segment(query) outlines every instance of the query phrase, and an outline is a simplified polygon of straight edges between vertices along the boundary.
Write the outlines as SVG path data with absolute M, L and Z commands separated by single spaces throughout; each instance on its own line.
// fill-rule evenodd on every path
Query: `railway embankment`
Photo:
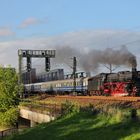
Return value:
M 86 106 L 90 106 L 88 105 L 91 104 L 95 106 L 101 106 L 101 107 L 106 105 L 117 106 L 123 108 L 132 108 L 139 109 L 140 107 L 140 97 L 122 97 L 102 96 L 71 96 L 73 95 L 67 96 L 50 96 L 43 94 L 45 95 L 39 96 L 37 96 L 33 98 L 32 99 L 33 102 L 32 103 L 40 105 L 56 105 L 58 110 L 59 109 L 60 109 L 62 103 L 67 102 L 65 101 L 70 101 L 76 104 L 77 104 L 82 107 Z
M 77 103 L 66 100 L 62 103 L 61 104 L 61 112 L 63 115 L 59 118 L 55 120 L 48 123 L 46 123 L 40 124 L 30 129 L 28 129 L 21 133 L 16 134 L 8 138 L 10 140 L 22 140 L 26 139 L 35 140 L 33 139 L 40 140 L 45 140 L 43 139 L 52 140 L 66 140 L 93 140 L 91 139 L 98 140 L 135 140 L 140 139 L 140 114 L 139 109 L 135 109 L 130 107 L 126 107 L 127 105 L 125 107 L 119 106 L 115 104 L 110 104 L 102 105 L 96 104 L 91 104 L 84 106 L 80 107 Z

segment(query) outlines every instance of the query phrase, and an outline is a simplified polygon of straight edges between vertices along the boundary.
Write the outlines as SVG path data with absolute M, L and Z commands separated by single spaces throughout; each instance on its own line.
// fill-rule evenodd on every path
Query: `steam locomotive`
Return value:
M 76 92 L 80 94 L 78 95 L 86 95 L 111 96 L 140 96 L 140 71 L 137 71 L 136 68 L 132 68 L 132 71 L 123 71 L 116 73 L 101 73 L 95 76 L 91 77 L 82 77 L 76 78 Z M 29 84 L 25 84 L 24 92 L 27 94 L 30 92 L 31 93 L 40 93 L 61 94 L 68 94 L 72 92 L 74 88 L 73 79 L 62 79 L 64 80 L 59 80 L 51 81 L 36 83 Z
M 94 95 L 117 96 L 140 96 L 140 71 L 137 71 L 136 68 L 132 68 L 132 72 L 128 71 L 123 71 L 116 73 L 102 73 L 93 77 L 89 78 L 88 81 L 88 91 L 89 95 Z

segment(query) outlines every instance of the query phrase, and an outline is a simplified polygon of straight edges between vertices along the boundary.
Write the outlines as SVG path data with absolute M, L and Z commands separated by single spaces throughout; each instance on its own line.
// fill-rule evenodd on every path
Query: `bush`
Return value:
M 74 103 L 71 102 L 67 100 L 65 102 L 61 104 L 61 112 L 62 116 L 75 113 L 79 112 L 79 106 Z
M 87 112 L 93 115 L 95 115 L 99 113 L 99 111 L 93 104 L 89 103 L 89 105 L 84 107 L 82 107 L 81 106 L 80 111 L 85 112 Z
M 130 109 L 123 109 L 115 105 L 109 105 L 99 106 L 101 105 L 94 106 L 93 104 L 89 104 L 89 106 L 82 108 L 81 111 L 85 111 L 94 115 L 98 115 L 99 114 L 105 116 L 107 118 L 108 118 L 113 121 L 118 122 L 124 121 L 129 119 L 132 118 L 132 111 L 131 113 Z
M 130 114 L 131 114 L 129 109 L 121 109 L 121 108 L 117 106 L 113 106 L 107 105 L 103 107 L 100 112 L 101 114 L 113 119 L 114 120 L 117 122 L 119 122 L 124 121 L 130 119 Z
M 3 127 L 9 127 L 15 125 L 18 119 L 19 113 L 18 108 L 11 108 L 5 112 L 2 113 L 1 111 L 0 116 L 0 126 Z

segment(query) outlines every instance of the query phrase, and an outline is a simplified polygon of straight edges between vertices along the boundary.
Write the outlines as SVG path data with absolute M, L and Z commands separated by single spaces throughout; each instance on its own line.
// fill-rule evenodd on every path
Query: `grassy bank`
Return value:
M 140 121 L 137 119 L 132 120 L 129 111 L 123 111 L 117 110 L 119 111 L 114 112 L 113 108 L 112 110 L 109 114 L 105 114 L 105 112 L 95 114 L 97 113 L 89 111 L 84 111 L 70 114 L 56 120 L 47 124 L 41 124 L 34 128 L 30 128 L 19 134 L 17 134 L 11 137 L 7 138 L 9 140 L 23 140 L 27 139 L 34 140 L 46 140 L 44 139 L 51 140 L 136 140 L 140 139 Z

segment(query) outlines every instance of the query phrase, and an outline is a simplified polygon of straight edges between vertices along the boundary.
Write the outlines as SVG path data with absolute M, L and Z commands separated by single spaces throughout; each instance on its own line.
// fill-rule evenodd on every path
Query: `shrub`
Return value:
M 71 102 L 67 100 L 65 102 L 61 104 L 61 112 L 62 116 L 69 114 L 71 114 L 79 112 L 79 106 L 74 103 Z
M 7 127 L 15 125 L 16 121 L 17 122 L 19 114 L 18 108 L 11 108 L 5 112 L 1 113 L 3 112 L 0 113 L 0 126 L 3 127 Z
M 100 111 L 102 115 L 104 115 L 111 118 L 117 122 L 118 122 L 124 121 L 130 118 L 130 110 L 126 109 L 121 109 L 120 107 L 116 106 L 111 106 L 107 105 L 102 108 L 102 112 Z
M 98 104 L 99 105 L 95 106 L 92 104 L 88 104 L 90 105 L 86 107 L 81 109 L 81 111 L 85 111 L 93 114 L 94 115 L 99 114 L 105 116 L 107 118 L 108 118 L 113 121 L 118 122 L 124 121 L 130 119 L 132 117 L 130 109 L 123 109 L 115 105 L 108 105 L 108 104 L 103 106 Z
M 93 104 L 89 103 L 89 105 L 84 107 L 82 107 L 81 106 L 80 111 L 85 112 L 87 112 L 93 115 L 95 115 L 99 113 L 99 111 Z

